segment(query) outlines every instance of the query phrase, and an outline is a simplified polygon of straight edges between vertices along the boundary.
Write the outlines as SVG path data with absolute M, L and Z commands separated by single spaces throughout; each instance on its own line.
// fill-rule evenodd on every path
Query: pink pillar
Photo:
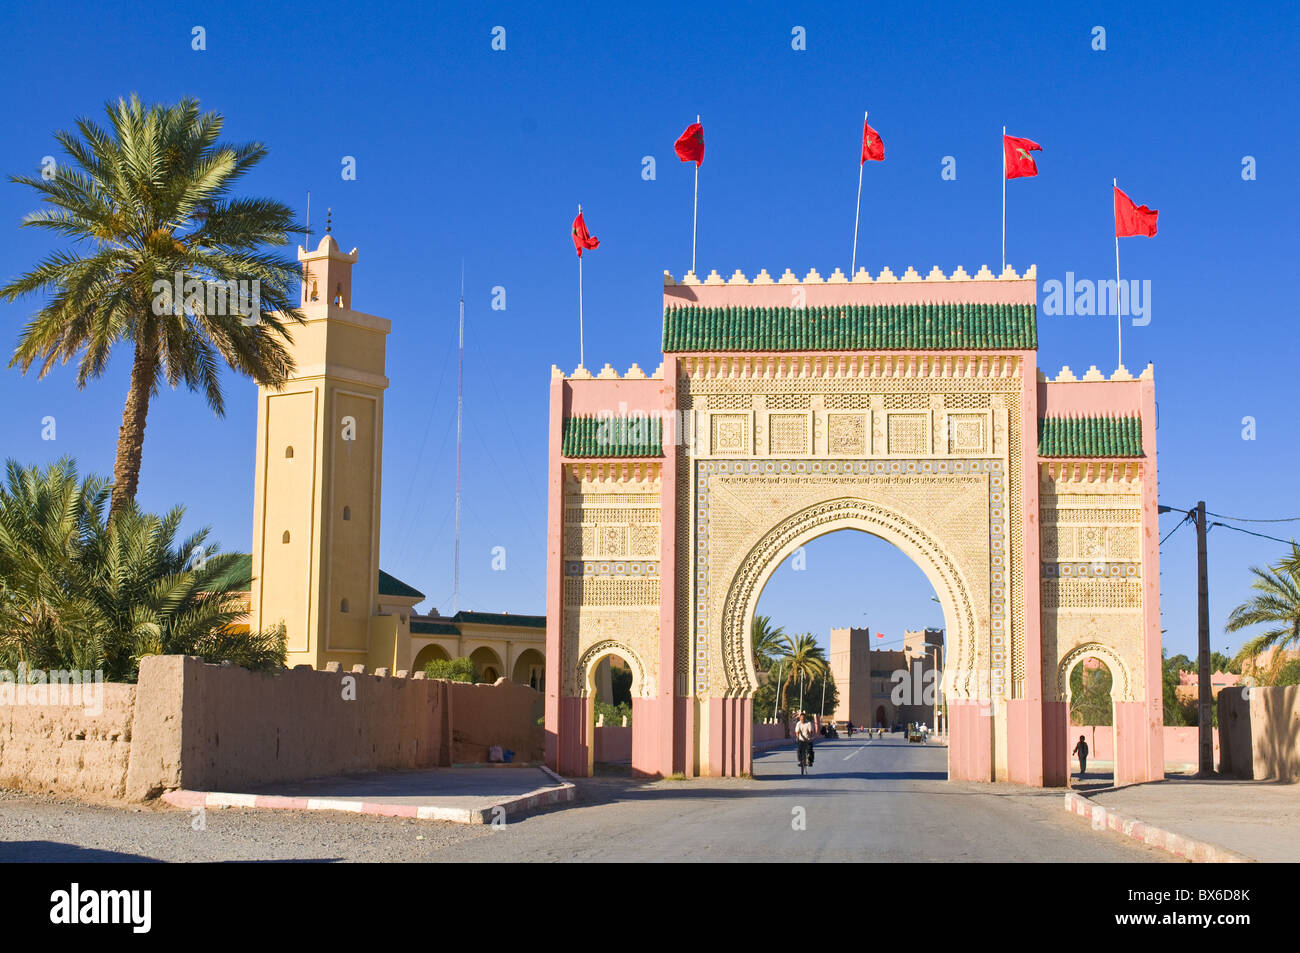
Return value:
M 949 780 L 993 781 L 992 748 L 992 737 L 993 723 L 990 704 L 974 700 L 950 700 L 948 707 L 950 728 L 949 751 Z
M 663 366 L 663 406 L 661 488 L 660 603 L 658 669 L 660 676 L 656 687 L 657 713 L 655 726 L 658 772 L 664 774 L 679 772 L 689 774 L 688 758 L 677 746 L 677 726 L 678 716 L 675 655 L 677 623 L 676 583 L 677 579 L 677 445 L 680 439 L 677 426 L 677 363 L 675 357 L 665 355 Z
M 545 761 L 549 767 L 561 774 L 566 774 L 566 761 L 561 752 L 562 740 L 570 729 L 565 720 L 565 710 L 561 703 L 563 683 L 561 635 L 563 619 L 562 591 L 563 583 L 562 540 L 563 512 L 563 480 L 564 466 L 561 459 L 565 383 L 561 377 L 551 380 L 548 444 L 548 486 L 547 565 L 545 684 Z M 586 774 L 585 759 L 580 773 Z
M 752 720 L 752 700 L 736 698 L 710 698 L 709 703 L 709 761 L 706 774 L 713 776 L 734 777 L 752 772 L 753 725 Z
M 1073 746 L 1073 741 L 1069 739 L 1069 727 L 1068 704 L 1064 702 L 1051 701 L 1043 704 L 1044 748 L 1044 786 L 1064 786 L 1068 783 L 1069 761 L 1069 753 Z
M 1117 748 L 1114 754 L 1114 776 L 1116 785 L 1131 784 L 1163 778 L 1163 760 L 1161 763 L 1159 773 L 1152 774 L 1148 764 L 1149 738 L 1146 731 L 1147 721 L 1147 704 L 1143 702 L 1118 702 L 1114 704 L 1115 718 L 1115 741 Z M 1163 744 L 1160 753 L 1163 759 Z
M 1023 702 L 1015 706 L 1024 710 L 1019 717 L 1018 738 L 1009 741 L 1008 766 L 1011 778 L 1032 786 L 1043 786 L 1046 771 L 1048 736 L 1044 723 L 1041 632 L 1040 541 L 1037 429 L 1039 393 L 1035 351 L 1020 353 L 1022 382 L 1021 405 L 1021 486 L 1023 521 L 1022 572 L 1025 612 L 1022 624 L 1024 667 Z
M 1159 533 L 1158 516 L 1154 379 L 1139 380 L 1143 452 L 1142 471 L 1142 511 L 1141 522 L 1143 557 L 1142 574 L 1145 671 L 1143 681 L 1146 699 L 1142 721 L 1134 726 L 1134 730 L 1144 736 L 1145 780 L 1163 779 L 1164 773 L 1163 691 L 1162 672 L 1159 565 Z
M 658 775 L 663 773 L 660 760 L 662 753 L 662 710 L 664 706 L 659 699 L 632 698 L 632 742 L 631 767 L 635 773 L 647 775 Z

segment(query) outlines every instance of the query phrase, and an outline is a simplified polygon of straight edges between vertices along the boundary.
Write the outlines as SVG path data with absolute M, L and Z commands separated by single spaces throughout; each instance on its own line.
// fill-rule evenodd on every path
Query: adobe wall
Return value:
M 1217 697 L 1221 739 L 1221 773 L 1254 780 L 1300 781 L 1300 686 L 1234 687 L 1223 689 Z
M 496 685 L 473 685 L 434 680 L 295 668 L 271 675 L 180 656 L 152 656 L 142 659 L 138 685 L 101 684 L 102 704 L 47 704 L 44 686 L 0 686 L 0 786 L 98 800 L 145 800 L 175 788 L 240 792 L 261 784 L 337 774 L 433 767 L 486 761 L 492 744 L 515 751 L 514 761 L 540 761 L 543 755 L 542 696 L 531 688 L 501 679 Z
M 540 722 L 544 712 L 543 696 L 527 685 L 518 684 L 502 678 L 494 685 L 439 682 L 450 691 L 454 746 L 452 760 L 456 763 L 487 762 L 490 745 L 498 745 L 514 752 L 514 761 L 542 761 L 544 756 L 544 727 Z
M 96 801 L 123 798 L 131 743 L 136 689 L 133 685 L 98 683 L 85 704 L 48 704 L 50 686 L 24 686 L 7 683 L 0 685 L 4 698 L 0 700 L 0 787 L 72 796 Z

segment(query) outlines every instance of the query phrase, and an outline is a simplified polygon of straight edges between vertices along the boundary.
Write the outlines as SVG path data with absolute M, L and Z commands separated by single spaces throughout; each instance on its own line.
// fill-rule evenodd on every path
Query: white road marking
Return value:
M 843 760 L 848 760 L 852 758 L 858 754 L 864 748 L 859 747 L 850 754 L 844 757 Z

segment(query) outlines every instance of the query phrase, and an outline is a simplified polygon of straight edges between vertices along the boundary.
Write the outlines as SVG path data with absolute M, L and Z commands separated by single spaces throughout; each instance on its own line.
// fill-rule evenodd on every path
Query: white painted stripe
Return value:
M 363 809 L 363 802 L 332 799 L 308 799 L 307 808 L 313 810 L 335 810 L 361 813 Z

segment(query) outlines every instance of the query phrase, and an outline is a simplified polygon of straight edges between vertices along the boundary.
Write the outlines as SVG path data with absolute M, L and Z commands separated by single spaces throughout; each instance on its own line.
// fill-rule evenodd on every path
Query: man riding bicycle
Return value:
M 798 762 L 801 768 L 810 767 L 813 762 L 813 740 L 814 730 L 812 722 L 807 719 L 806 713 L 800 711 L 795 729 L 795 737 L 797 742 Z

